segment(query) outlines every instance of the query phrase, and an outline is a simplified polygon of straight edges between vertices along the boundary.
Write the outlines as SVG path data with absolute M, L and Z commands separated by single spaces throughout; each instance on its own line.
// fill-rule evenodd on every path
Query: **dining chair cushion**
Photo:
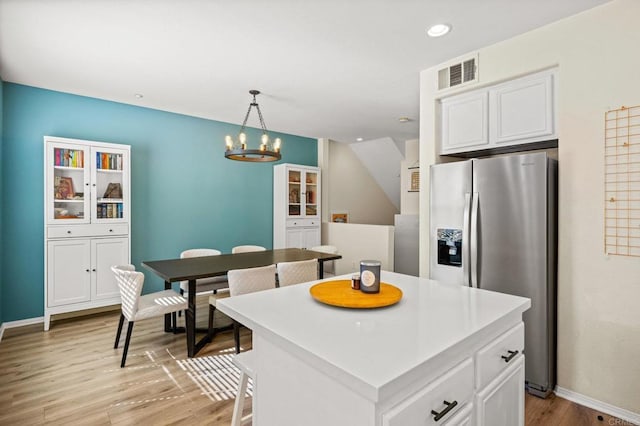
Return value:
M 280 287 L 316 280 L 318 279 L 318 259 L 312 259 L 310 260 L 291 262 L 282 262 L 277 264 L 278 280 Z

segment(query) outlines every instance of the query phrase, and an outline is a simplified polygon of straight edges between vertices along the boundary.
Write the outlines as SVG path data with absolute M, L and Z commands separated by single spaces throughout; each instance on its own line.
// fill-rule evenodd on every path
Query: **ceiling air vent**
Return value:
M 477 56 L 463 61 L 452 64 L 438 71 L 438 90 L 442 90 L 448 88 L 458 86 L 464 83 L 475 81 L 477 78 Z

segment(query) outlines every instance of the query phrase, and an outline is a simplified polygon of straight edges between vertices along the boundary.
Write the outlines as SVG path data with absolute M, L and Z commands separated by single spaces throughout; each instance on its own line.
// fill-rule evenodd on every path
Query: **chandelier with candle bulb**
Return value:
M 225 142 L 226 146 L 225 157 L 229 159 L 240 161 L 259 162 L 266 162 L 281 160 L 281 155 L 280 151 L 282 142 L 280 138 L 276 138 L 272 141 L 268 134 L 260 108 L 256 100 L 256 96 L 261 92 L 257 90 L 250 90 L 249 93 L 253 96 L 253 100 L 250 104 L 236 140 L 229 135 L 225 136 Z M 253 106 L 257 111 L 262 131 L 261 142 L 258 149 L 247 149 L 247 137 L 245 131 L 246 124 Z

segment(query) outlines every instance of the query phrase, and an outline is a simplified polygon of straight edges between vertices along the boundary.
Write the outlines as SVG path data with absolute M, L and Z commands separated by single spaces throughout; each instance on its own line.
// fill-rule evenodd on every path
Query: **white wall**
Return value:
M 379 260 L 383 270 L 394 271 L 394 227 L 390 226 L 342 223 L 329 223 L 323 223 L 323 243 L 336 246 L 342 259 L 335 261 L 336 275 L 344 274 L 359 271 L 359 261 L 367 259 Z
M 638 24 L 640 0 L 616 0 L 599 7 L 479 51 L 479 83 L 463 90 L 495 83 L 549 67 L 559 66 L 559 146 L 558 150 L 559 170 L 558 337 L 558 386 L 636 413 L 640 410 L 640 258 L 607 256 L 603 250 L 604 202 L 604 131 L 604 113 L 610 109 L 640 104 L 640 30 Z M 437 66 L 421 72 L 421 127 L 420 154 L 423 170 L 436 161 L 433 142 L 438 139 L 438 114 L 435 84 Z M 421 275 L 428 275 L 428 173 L 422 173 L 420 201 L 421 231 Z
M 394 215 L 399 212 L 347 144 L 321 139 L 319 143 L 318 163 L 322 170 L 323 198 L 323 210 L 322 215 L 323 221 L 330 221 L 331 213 L 345 212 L 349 214 L 349 223 L 389 225 L 394 224 Z

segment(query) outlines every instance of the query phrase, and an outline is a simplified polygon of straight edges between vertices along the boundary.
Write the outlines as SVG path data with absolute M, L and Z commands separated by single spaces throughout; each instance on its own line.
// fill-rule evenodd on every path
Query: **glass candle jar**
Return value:
M 367 293 L 379 293 L 380 289 L 380 278 L 381 262 L 376 260 L 364 260 L 360 262 L 360 288 L 362 292 Z

